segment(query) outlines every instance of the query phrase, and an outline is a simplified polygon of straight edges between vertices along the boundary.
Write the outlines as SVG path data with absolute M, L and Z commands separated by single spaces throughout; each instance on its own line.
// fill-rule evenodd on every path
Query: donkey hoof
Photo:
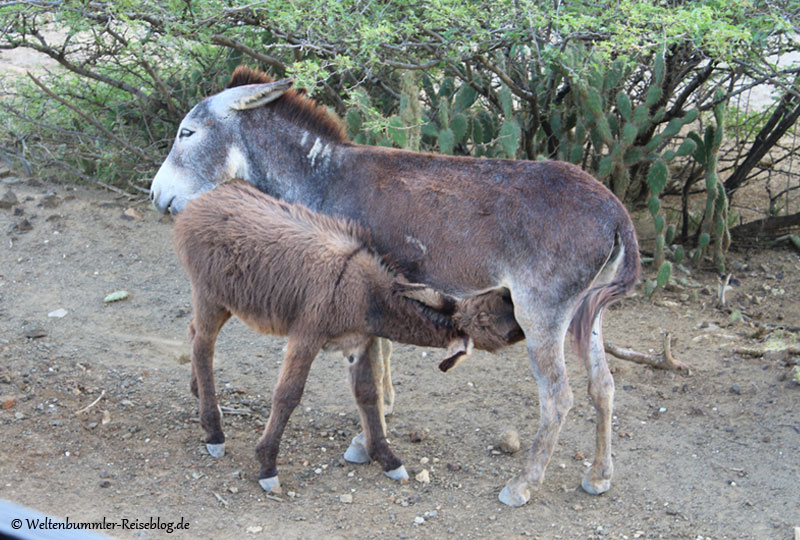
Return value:
M 352 439 L 351 444 L 344 455 L 344 459 L 349 462 L 360 464 L 367 463 L 371 460 L 364 443 L 364 437 L 363 433 L 360 433 Z
M 397 468 L 389 471 L 384 471 L 385 475 L 393 480 L 398 481 L 402 483 L 407 483 L 409 479 L 409 476 L 404 466 L 402 465 Z
M 605 479 L 593 480 L 591 477 L 591 470 L 589 470 L 582 480 L 581 485 L 584 491 L 592 495 L 599 495 L 609 490 L 611 486 L 611 479 Z
M 206 447 L 210 455 L 215 458 L 222 458 L 225 454 L 225 444 L 223 443 L 215 444 L 211 443 L 207 443 Z
M 282 492 L 278 476 L 277 475 L 273 477 L 259 479 L 259 484 L 265 492 L 274 495 L 280 495 Z
M 531 493 L 529 488 L 511 489 L 507 484 L 499 495 L 499 501 L 508 506 L 515 507 L 519 507 L 525 505 L 530 499 Z

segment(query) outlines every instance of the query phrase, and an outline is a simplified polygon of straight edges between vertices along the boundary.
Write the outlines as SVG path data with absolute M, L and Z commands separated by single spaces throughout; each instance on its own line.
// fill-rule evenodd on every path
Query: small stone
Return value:
M 49 318 L 61 318 L 65 317 L 68 313 L 67 309 L 60 308 L 59 309 L 49 312 L 48 315 Z
M 581 461 L 585 459 L 585 454 L 581 451 L 579 450 L 574 454 L 573 459 L 577 461 Z
M 343 494 L 339 496 L 340 503 L 341 502 L 345 504 L 351 504 L 353 501 L 353 495 L 351 494 Z
M 131 221 L 136 220 L 141 220 L 142 218 L 141 214 L 133 208 L 127 208 L 123 213 L 121 217 L 125 220 Z
M 416 516 L 414 520 L 414 525 L 419 526 L 425 523 L 425 519 L 423 517 L 419 516 Z
M 33 225 L 31 223 L 27 218 L 23 218 L 23 219 L 14 224 L 11 228 L 11 232 L 18 233 L 22 233 L 27 232 L 33 229 Z
M 39 207 L 51 209 L 55 208 L 61 204 L 61 200 L 56 194 L 51 192 L 45 195 L 42 199 L 38 205 Z
M 422 457 L 420 460 L 420 464 L 425 465 L 429 462 L 429 458 L 425 457 Z
M 106 488 L 110 487 L 111 483 L 109 480 L 104 480 L 100 482 L 99 485 L 102 488 Z
M 9 209 L 13 206 L 19 202 L 15 194 L 9 189 L 0 199 L 0 208 L 5 209 Z
M 512 428 L 507 428 L 501 435 L 498 446 L 502 451 L 511 454 L 518 452 L 520 449 L 520 438 L 518 432 Z
M 237 494 L 239 491 L 238 487 L 232 486 L 228 488 L 228 491 L 233 494 Z
M 246 532 L 250 534 L 255 534 L 259 533 L 263 531 L 263 527 L 259 526 L 249 526 L 251 527 L 247 527 Z
M 7 410 L 11 408 L 15 405 L 15 399 L 13 398 L 8 398 L 3 402 L 2 407 L 3 410 Z
M 14 414 L 14 418 L 17 420 L 21 420 L 25 418 L 25 415 L 21 412 L 17 412 Z
M 730 387 L 729 392 L 733 394 L 741 395 L 741 387 L 738 385 L 735 384 Z
M 430 479 L 430 475 L 428 469 L 424 469 L 418 473 L 415 477 L 416 481 L 417 481 L 423 484 L 429 484 L 431 480 Z
M 23 329 L 23 335 L 28 338 L 33 339 L 44 337 L 48 335 L 46 331 L 43 328 L 36 324 L 30 324 Z
M 92 422 L 87 425 L 87 427 L 90 429 L 94 429 L 98 427 L 98 423 L 96 422 Z
M 415 430 L 410 432 L 409 433 L 409 438 L 412 443 L 418 443 L 422 442 L 425 438 L 426 436 L 424 432 Z

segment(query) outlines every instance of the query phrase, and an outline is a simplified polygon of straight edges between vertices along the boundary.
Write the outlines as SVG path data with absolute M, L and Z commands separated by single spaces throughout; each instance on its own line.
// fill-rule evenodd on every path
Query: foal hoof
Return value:
M 366 449 L 364 441 L 364 433 L 360 433 L 352 439 L 351 444 L 344 455 L 344 459 L 349 462 L 359 464 L 367 463 L 371 461 L 370 457 Z
M 206 447 L 210 455 L 215 458 L 222 458 L 225 454 L 225 444 L 221 443 L 217 444 L 207 443 Z
M 606 479 L 592 480 L 591 475 L 592 470 L 588 470 L 581 483 L 583 490 L 592 495 L 599 495 L 609 490 L 611 486 L 611 479 Z
M 385 475 L 393 480 L 398 481 L 402 483 L 407 483 L 409 479 L 409 476 L 404 466 L 400 465 L 398 468 L 388 471 L 384 471 Z
M 259 484 L 265 492 L 274 495 L 280 495 L 282 492 L 278 476 L 277 475 L 273 477 L 259 479 Z

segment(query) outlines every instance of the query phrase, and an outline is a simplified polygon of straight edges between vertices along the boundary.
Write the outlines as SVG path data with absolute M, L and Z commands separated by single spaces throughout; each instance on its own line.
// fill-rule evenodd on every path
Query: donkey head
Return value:
M 236 177 L 247 178 L 248 160 L 245 154 L 246 148 L 239 129 L 241 112 L 259 107 L 277 99 L 292 86 L 291 78 L 263 84 L 253 84 L 231 88 L 203 100 L 192 109 L 181 122 L 172 149 L 152 181 L 150 195 L 155 207 L 162 213 L 168 211 L 175 213 L 181 211 L 188 201 L 224 182 Z

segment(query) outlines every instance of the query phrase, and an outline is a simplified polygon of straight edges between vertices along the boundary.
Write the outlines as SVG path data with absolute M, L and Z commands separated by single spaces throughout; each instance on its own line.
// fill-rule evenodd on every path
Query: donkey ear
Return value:
M 434 309 L 442 311 L 449 308 L 454 304 L 454 300 L 450 297 L 426 285 L 417 283 L 408 283 L 394 282 L 393 289 L 402 296 L 414 300 Z
M 231 105 L 231 109 L 242 110 L 252 109 L 259 107 L 277 99 L 293 85 L 293 79 L 287 78 L 270 83 L 254 85 L 252 91 L 245 93 L 237 98 Z

